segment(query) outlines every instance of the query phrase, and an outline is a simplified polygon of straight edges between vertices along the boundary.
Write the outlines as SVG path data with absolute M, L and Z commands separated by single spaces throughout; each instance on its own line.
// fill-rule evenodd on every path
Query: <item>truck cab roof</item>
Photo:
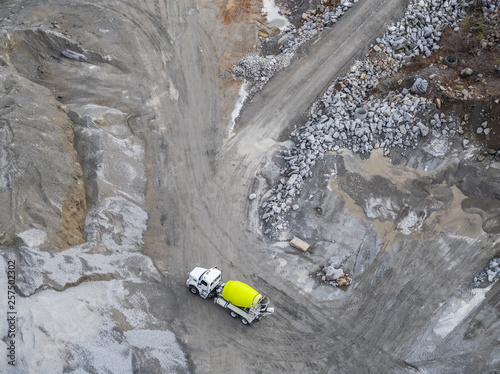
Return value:
M 196 267 L 191 271 L 190 276 L 197 281 L 204 280 L 209 284 L 211 284 L 219 277 L 220 279 L 221 271 L 216 268 L 216 267 L 208 269 L 199 267 Z

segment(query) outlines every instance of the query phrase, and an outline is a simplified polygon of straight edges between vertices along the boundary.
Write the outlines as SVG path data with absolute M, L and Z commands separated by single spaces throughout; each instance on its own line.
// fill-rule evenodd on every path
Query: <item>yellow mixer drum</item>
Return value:
M 240 307 L 247 308 L 251 308 L 256 306 L 262 297 L 258 292 L 246 284 L 238 281 L 228 281 L 225 285 L 222 291 L 222 295 L 224 299 L 230 302 L 234 305 Z

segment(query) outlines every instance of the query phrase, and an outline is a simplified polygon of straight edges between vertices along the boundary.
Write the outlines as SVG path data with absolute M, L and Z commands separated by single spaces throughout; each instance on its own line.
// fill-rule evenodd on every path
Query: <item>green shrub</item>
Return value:
M 463 23 L 464 21 L 464 29 L 468 30 L 470 26 L 470 15 L 468 14 L 467 13 L 466 18 L 465 16 Z

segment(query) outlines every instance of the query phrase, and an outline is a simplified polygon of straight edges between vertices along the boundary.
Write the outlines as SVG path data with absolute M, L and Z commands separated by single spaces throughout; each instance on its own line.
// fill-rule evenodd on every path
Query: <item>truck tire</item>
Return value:
M 445 64 L 450 67 L 454 67 L 457 66 L 458 61 L 457 56 L 453 55 L 450 55 L 445 57 Z
M 228 312 L 230 313 L 231 317 L 236 318 L 239 316 L 233 311 Z
M 189 288 L 191 293 L 195 295 L 197 295 L 199 293 L 197 288 L 193 286 L 190 286 Z
M 244 318 L 242 318 L 241 321 L 244 325 L 248 325 L 250 323 Z

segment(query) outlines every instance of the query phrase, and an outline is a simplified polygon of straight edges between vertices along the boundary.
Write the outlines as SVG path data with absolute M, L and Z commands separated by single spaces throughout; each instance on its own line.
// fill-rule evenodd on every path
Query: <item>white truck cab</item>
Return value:
M 186 283 L 190 290 L 194 294 L 199 294 L 203 299 L 210 298 L 216 295 L 216 291 L 217 287 L 221 284 L 221 276 L 222 272 L 215 267 L 208 269 L 200 267 L 196 267 L 190 272 L 189 277 Z

